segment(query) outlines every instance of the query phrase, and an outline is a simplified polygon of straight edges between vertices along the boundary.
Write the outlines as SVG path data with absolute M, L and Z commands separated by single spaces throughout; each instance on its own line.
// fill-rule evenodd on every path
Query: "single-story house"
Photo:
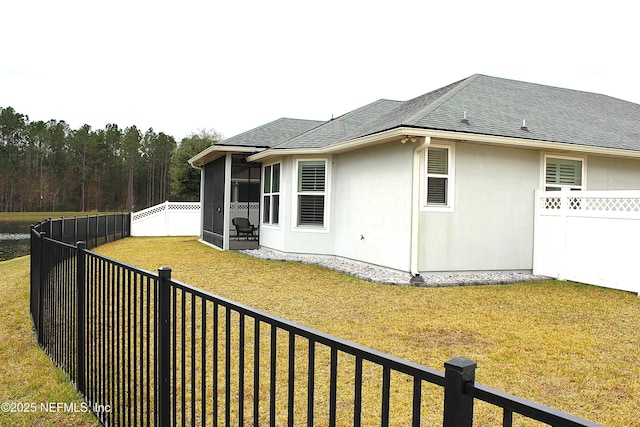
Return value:
M 611 190 L 640 189 L 640 105 L 603 95 L 481 75 L 475 75 L 407 101 L 379 100 L 325 122 L 283 118 L 215 144 L 189 160 L 192 166 L 201 168 L 202 240 L 225 250 L 251 243 L 286 253 L 322 254 L 346 258 L 417 274 L 447 271 L 532 270 L 534 222 L 534 190 Z M 249 237 L 237 238 L 232 222 L 234 217 L 245 217 L 256 229 L 253 243 Z

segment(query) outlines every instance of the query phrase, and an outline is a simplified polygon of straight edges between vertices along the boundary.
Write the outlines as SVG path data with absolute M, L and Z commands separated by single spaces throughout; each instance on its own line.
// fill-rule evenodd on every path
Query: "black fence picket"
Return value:
M 559 427 L 596 427 L 595 423 L 475 383 L 475 362 L 459 357 L 445 363 L 445 373 L 316 331 L 173 280 L 169 267 L 151 273 L 89 251 L 92 246 L 129 236 L 129 217 L 125 214 L 45 221 L 31 229 L 31 312 L 39 343 L 55 363 L 68 374 L 103 425 L 115 426 L 240 425 L 355 425 L 377 424 L 384 426 L 398 424 L 396 414 L 408 414 L 401 424 L 421 425 L 439 414 L 443 427 L 473 426 L 474 402 L 478 399 L 502 409 L 502 426 L 512 426 L 514 414 Z M 427 396 L 435 393 L 440 403 L 429 403 Z M 409 397 L 405 401 L 394 398 L 400 392 Z

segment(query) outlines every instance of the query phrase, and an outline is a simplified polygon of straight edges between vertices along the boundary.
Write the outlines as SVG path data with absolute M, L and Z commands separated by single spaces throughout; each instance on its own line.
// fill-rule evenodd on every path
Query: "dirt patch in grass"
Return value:
M 254 259 L 239 253 L 217 251 L 192 239 L 178 238 L 131 238 L 103 246 L 98 251 L 116 259 L 153 271 L 164 265 L 170 266 L 176 279 L 208 291 L 301 324 L 387 353 L 441 370 L 445 361 L 456 356 L 468 357 L 478 363 L 477 381 L 484 384 L 573 414 L 606 425 L 639 426 L 640 400 L 640 336 L 640 298 L 630 293 L 566 282 L 550 281 L 505 285 L 428 288 L 399 287 L 365 282 L 346 275 L 311 265 Z M 492 425 L 495 410 L 479 409 L 488 416 L 477 421 L 478 425 Z
M 466 349 L 473 349 L 476 351 L 491 345 L 491 342 L 488 337 L 471 331 L 459 328 L 453 328 L 438 327 L 431 329 L 417 328 L 406 335 L 399 338 L 405 341 L 414 341 L 424 348 L 432 347 L 443 348 L 454 350 L 464 353 Z

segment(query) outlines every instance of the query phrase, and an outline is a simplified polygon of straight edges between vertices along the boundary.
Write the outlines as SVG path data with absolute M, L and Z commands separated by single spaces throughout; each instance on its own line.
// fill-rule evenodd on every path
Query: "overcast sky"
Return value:
M 476 73 L 605 94 L 640 104 L 638 2 L 611 0 L 604 2 L 574 1 L 408 0 L 238 1 L 119 1 L 22 0 L 1 2 L 0 11 L 0 107 L 11 106 L 33 120 L 65 119 L 74 130 L 86 123 L 97 129 L 109 123 L 164 132 L 180 139 L 201 129 L 213 129 L 229 137 L 281 117 L 326 120 L 381 98 L 405 101 Z

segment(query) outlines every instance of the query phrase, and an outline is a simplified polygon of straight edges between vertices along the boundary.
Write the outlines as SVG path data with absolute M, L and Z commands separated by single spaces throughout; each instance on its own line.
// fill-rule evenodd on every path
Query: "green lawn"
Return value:
M 0 222 L 22 222 L 29 223 L 27 222 L 36 223 L 49 218 L 55 218 L 80 216 L 95 215 L 97 212 L 0 212 Z
M 48 412 L 41 408 L 40 404 L 75 403 L 77 408 L 81 408 L 82 399 L 65 375 L 57 369 L 37 343 L 29 311 L 29 256 L 1 262 L 0 263 L 0 404 L 11 404 L 9 412 L 4 405 L 0 411 L 0 426 L 93 426 L 99 424 L 92 414 L 77 413 L 68 411 Z M 25 403 L 29 412 L 19 412 L 25 410 Z
M 101 246 L 97 252 L 152 271 L 165 264 L 173 268 L 173 278 L 298 323 L 440 370 L 446 360 L 456 356 L 468 357 L 478 363 L 477 382 L 574 414 L 608 426 L 640 426 L 640 333 L 640 299 L 635 294 L 566 282 L 548 281 L 510 285 L 474 286 L 443 288 L 421 288 L 378 285 L 311 265 L 258 260 L 238 253 L 217 251 L 190 238 L 131 238 Z M 72 386 L 39 348 L 32 331 L 28 305 L 28 257 L 0 263 L 0 402 L 81 402 Z M 94 425 L 96 419 L 78 414 L 49 414 L 38 412 L 31 414 L 0 413 L 0 425 Z M 483 422 L 481 418 L 477 425 L 495 425 Z
M 616 426 L 640 426 L 640 333 L 640 299 L 635 294 L 567 282 L 549 281 L 509 285 L 422 288 L 379 285 L 311 265 L 258 260 L 238 253 L 218 251 L 199 243 L 194 238 L 132 238 L 99 247 L 98 251 L 116 259 L 153 271 L 164 264 L 171 267 L 175 279 L 316 329 L 416 362 L 441 370 L 445 361 L 456 356 L 468 357 L 478 363 L 477 382 L 607 425 Z

